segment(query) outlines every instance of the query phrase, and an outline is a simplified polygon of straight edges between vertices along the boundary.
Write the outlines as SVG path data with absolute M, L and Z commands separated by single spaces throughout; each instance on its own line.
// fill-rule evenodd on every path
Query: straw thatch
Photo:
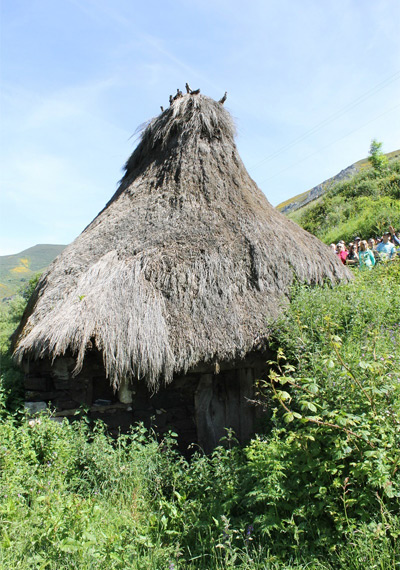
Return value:
M 174 100 L 170 107 L 149 123 L 138 146 L 126 164 L 126 172 L 117 191 L 105 208 L 71 245 L 64 250 L 42 277 L 17 332 L 15 354 L 18 359 L 54 358 L 65 353 L 76 355 L 76 374 L 81 369 L 86 350 L 95 346 L 102 354 L 107 375 L 115 388 L 127 377 L 144 378 L 151 389 L 156 389 L 161 381 L 170 382 L 174 374 L 183 373 L 200 364 L 231 361 L 264 346 L 268 339 L 268 322 L 276 316 L 294 281 L 320 283 L 327 279 L 333 282 L 350 278 L 347 270 L 325 245 L 277 212 L 249 176 L 240 158 L 234 142 L 235 129 L 231 116 L 220 103 L 204 96 L 189 93 Z

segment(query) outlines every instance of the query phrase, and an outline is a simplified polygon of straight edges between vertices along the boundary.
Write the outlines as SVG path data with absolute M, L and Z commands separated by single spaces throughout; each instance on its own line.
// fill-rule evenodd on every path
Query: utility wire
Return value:
M 347 112 L 363 102 L 374 94 L 383 89 L 400 78 L 400 71 L 398 71 L 366 92 L 350 103 L 341 108 L 337 111 L 289 143 L 281 147 L 271 154 L 249 168 L 253 170 L 265 163 L 280 155 L 283 152 L 297 144 L 320 130 L 321 128 L 330 123 Z
M 277 172 L 268 178 L 258 183 L 259 186 L 264 183 L 274 178 L 280 174 L 305 161 L 314 156 L 323 150 L 330 147 L 337 142 L 343 139 L 356 132 L 365 126 L 373 122 L 377 119 L 399 107 L 400 107 L 400 103 L 388 109 L 382 113 L 376 116 L 372 119 L 364 123 L 355 129 L 342 136 L 338 138 L 326 145 L 320 148 L 316 151 L 304 157 L 300 160 L 292 164 Z

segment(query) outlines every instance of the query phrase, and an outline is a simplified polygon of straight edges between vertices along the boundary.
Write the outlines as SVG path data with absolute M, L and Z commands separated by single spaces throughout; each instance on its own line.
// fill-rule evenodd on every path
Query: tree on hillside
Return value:
M 378 142 L 375 138 L 371 142 L 368 159 L 370 163 L 375 170 L 380 171 L 387 167 L 388 163 L 388 158 L 383 153 L 381 149 L 383 142 Z

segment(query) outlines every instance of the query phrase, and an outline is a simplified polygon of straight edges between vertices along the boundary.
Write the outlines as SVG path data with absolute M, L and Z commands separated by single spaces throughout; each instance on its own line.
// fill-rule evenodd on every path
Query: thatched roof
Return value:
M 170 106 L 148 124 L 136 149 L 126 164 L 126 172 L 117 191 L 105 208 L 70 246 L 65 249 L 42 277 L 17 332 L 15 353 L 17 358 L 52 358 L 70 351 L 76 355 L 76 371 L 80 371 L 87 348 L 94 345 L 102 352 L 107 373 L 114 388 L 125 377 L 145 378 L 149 386 L 156 389 L 161 381 L 169 382 L 175 373 L 184 372 L 202 363 L 224 362 L 243 357 L 268 341 L 268 322 L 276 316 L 294 280 L 310 283 L 348 279 L 349 273 L 328 247 L 287 219 L 272 207 L 246 171 L 234 142 L 235 128 L 231 117 L 222 104 L 202 95 L 188 94 L 174 100 Z

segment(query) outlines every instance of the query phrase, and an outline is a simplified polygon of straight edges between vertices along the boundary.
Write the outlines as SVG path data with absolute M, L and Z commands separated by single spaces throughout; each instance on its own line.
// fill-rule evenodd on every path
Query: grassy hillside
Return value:
M 67 246 L 63 245 L 38 244 L 17 254 L 4 256 L 0 256 L 0 302 L 11 297 L 38 272 L 43 271 L 61 252 Z
M 326 243 L 336 242 L 342 239 L 348 242 L 358 236 L 366 239 L 380 235 L 391 225 L 400 230 L 400 160 L 392 160 L 386 168 L 380 171 L 370 168 L 363 168 L 349 180 L 339 182 L 331 186 L 320 198 L 293 212 L 287 216 Z
M 283 213 L 288 214 L 304 208 L 309 204 L 323 196 L 329 189 L 339 182 L 350 179 L 358 173 L 371 168 L 371 165 L 367 157 L 349 166 L 336 175 L 323 182 L 310 190 L 306 191 L 287 200 L 278 205 L 277 209 Z M 400 150 L 396 150 L 384 155 L 388 158 L 389 162 L 399 160 L 400 158 Z

